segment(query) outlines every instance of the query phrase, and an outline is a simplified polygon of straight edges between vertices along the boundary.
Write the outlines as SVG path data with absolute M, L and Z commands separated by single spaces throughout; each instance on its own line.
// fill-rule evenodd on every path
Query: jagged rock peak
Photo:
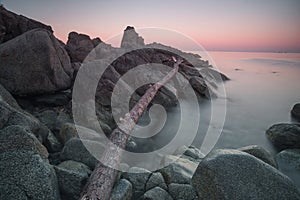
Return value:
M 136 31 L 135 31 L 134 27 L 128 25 L 124 31 L 124 32 L 121 44 L 121 48 L 125 48 L 127 49 L 140 47 L 145 45 L 144 40 L 141 36 L 140 37 Z

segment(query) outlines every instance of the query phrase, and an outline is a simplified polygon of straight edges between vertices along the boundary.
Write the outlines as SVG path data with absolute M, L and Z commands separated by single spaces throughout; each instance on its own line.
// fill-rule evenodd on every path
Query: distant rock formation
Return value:
M 68 55 L 64 48 L 59 43 L 52 33 L 44 29 L 34 29 L 0 45 L 0 75 L 1 73 L 0 82 L 1 84 L 14 95 L 24 95 L 50 93 L 60 90 L 71 88 L 73 72 Z
M 135 31 L 134 27 L 128 26 L 127 27 L 124 31 L 124 32 L 121 44 L 121 48 L 125 48 L 127 49 L 140 47 L 145 45 L 144 40 L 141 36 L 140 37 L 136 31 Z
M 76 32 L 70 32 L 69 34 L 67 43 L 65 47 L 70 57 L 72 63 L 73 62 L 83 62 L 87 55 L 98 45 L 102 42 L 100 38 L 96 37 L 98 38 L 91 39 L 88 35 L 82 34 L 80 34 Z
M 48 26 L 40 22 L 28 18 L 21 15 L 18 15 L 12 12 L 7 10 L 2 6 L 0 6 L 0 44 L 12 39 L 30 30 L 38 28 L 42 28 L 47 30 L 51 32 L 53 32 L 51 26 Z

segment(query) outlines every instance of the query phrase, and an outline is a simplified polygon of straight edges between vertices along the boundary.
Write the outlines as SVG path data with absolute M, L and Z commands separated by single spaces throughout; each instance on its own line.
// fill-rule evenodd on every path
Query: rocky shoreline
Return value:
M 0 160 L 0 199 L 6 200 L 41 199 L 64 199 L 69 200 L 78 199 L 83 188 L 97 161 L 86 149 L 77 133 L 78 128 L 90 136 L 84 139 L 93 146 L 105 148 L 93 127 L 75 126 L 72 113 L 72 89 L 76 75 L 83 63 L 95 58 L 108 59 L 112 55 L 127 51 L 128 49 L 143 48 L 126 54 L 112 63 L 99 82 L 96 93 L 96 101 L 97 117 L 104 132 L 108 135 L 116 125 L 111 113 L 110 97 L 119 78 L 127 71 L 143 63 L 153 62 L 172 66 L 170 59 L 175 53 L 190 58 L 183 63 L 180 73 L 187 78 L 200 99 L 215 98 L 216 85 L 201 75 L 197 69 L 207 70 L 211 76 L 220 76 L 222 80 L 229 80 L 225 75 L 214 70 L 207 61 L 203 61 L 198 55 L 191 54 L 157 43 L 145 44 L 143 38 L 136 33 L 134 27 L 126 27 L 120 48 L 115 48 L 97 38 L 92 39 L 87 35 L 71 32 L 66 45 L 54 37 L 52 28 L 39 22 L 11 12 L 0 6 Z M 296 170 L 300 170 L 300 125 L 295 124 L 277 124 L 269 128 L 265 133 L 270 140 L 281 152 L 275 157 L 264 149 L 256 145 L 235 149 L 223 149 L 215 150 L 205 156 L 194 146 L 180 148 L 184 155 L 172 154 L 164 157 L 163 162 L 175 161 L 168 166 L 153 172 L 140 168 L 128 166 L 125 162 L 120 165 L 128 172 L 119 172 L 110 200 L 150 199 L 179 199 L 300 199 L 300 192 L 291 180 L 278 170 L 283 162 Z M 174 91 L 177 96 L 164 87 L 153 101 L 169 108 L 176 106 L 180 91 Z M 142 87 L 133 94 L 132 102 L 136 101 L 148 87 Z M 294 117 L 299 119 L 299 103 L 290 111 Z M 132 145 L 127 148 L 139 148 Z

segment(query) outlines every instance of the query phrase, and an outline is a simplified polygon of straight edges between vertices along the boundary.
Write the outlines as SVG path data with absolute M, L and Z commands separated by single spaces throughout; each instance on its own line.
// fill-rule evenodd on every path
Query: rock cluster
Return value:
M 68 200 L 78 199 L 87 180 L 101 155 L 91 155 L 82 142 L 100 151 L 104 149 L 103 138 L 93 126 L 75 125 L 71 108 L 82 106 L 71 100 L 74 77 L 83 63 L 92 63 L 95 58 L 106 62 L 110 57 L 137 47 L 146 47 L 139 50 L 128 52 L 114 61 L 103 75 L 96 90 L 96 102 L 85 99 L 91 105 L 96 104 L 96 112 L 99 119 L 94 122 L 99 124 L 108 136 L 115 125 L 111 112 L 110 103 L 111 92 L 122 75 L 136 66 L 149 63 L 164 64 L 172 67 L 171 56 L 178 55 L 187 58 L 182 65 L 180 72 L 190 83 L 200 98 L 211 98 L 218 83 L 208 81 L 215 77 L 220 77 L 219 81 L 228 79 L 226 76 L 216 71 L 198 56 L 156 43 L 145 44 L 143 38 L 136 33 L 133 27 L 126 27 L 121 48 L 114 48 L 98 39 L 91 39 L 86 35 L 71 32 L 66 46 L 54 36 L 51 27 L 8 11 L 1 6 L 0 11 L 0 164 L 0 199 L 7 200 L 39 199 Z M 111 200 L 150 199 L 192 199 L 243 199 L 247 198 L 266 199 L 299 199 L 299 192 L 290 180 L 276 169 L 277 164 L 273 157 L 262 148 L 255 146 L 245 147 L 238 150 L 219 150 L 205 156 L 195 147 L 181 147 L 182 155 L 175 154 L 165 156 L 162 162 L 173 161 L 170 165 L 153 172 L 143 169 L 122 164 L 128 171 L 119 173 L 111 195 Z M 276 145 L 285 148 L 298 148 L 298 124 L 273 128 L 269 131 Z M 168 107 L 175 106 L 181 91 L 163 88 L 153 101 Z M 287 150 L 278 155 L 280 161 L 289 162 L 298 167 L 298 150 Z M 134 103 L 148 87 L 140 87 L 131 98 Z M 199 72 L 198 67 L 208 72 L 204 75 Z M 286 136 L 281 136 L 283 130 Z M 87 116 L 86 121 L 92 120 Z M 83 110 L 91 109 L 87 106 Z M 137 148 L 133 144 L 130 148 Z M 150 71 L 145 75 L 151 75 Z

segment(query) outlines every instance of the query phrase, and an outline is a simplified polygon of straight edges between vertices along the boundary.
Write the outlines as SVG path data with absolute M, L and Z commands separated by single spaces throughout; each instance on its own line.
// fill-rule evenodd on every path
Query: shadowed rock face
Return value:
M 20 95 L 39 94 L 50 93 L 69 88 L 72 82 L 73 71 L 67 53 L 52 33 L 44 29 L 34 29 L 23 34 L 5 43 L 0 46 L 0 83 L 10 92 L 15 95 Z
M 134 48 L 138 47 L 143 46 L 145 45 L 144 40 L 141 36 L 140 37 L 136 31 L 135 31 L 134 27 L 128 26 L 127 27 L 124 31 L 124 33 L 121 44 L 121 48 Z
M 69 34 L 67 43 L 65 47 L 70 57 L 72 63 L 73 62 L 83 62 L 86 57 L 96 46 L 102 42 L 100 38 L 96 38 L 92 39 L 87 35 L 83 34 L 80 34 L 76 32 L 70 32 Z
M 21 15 L 18 15 L 5 9 L 3 6 L 0 6 L 0 44 L 10 40 L 30 30 L 38 28 L 42 28 L 47 30 L 51 32 L 53 32 L 51 26 L 48 26 L 42 23 L 28 18 Z

